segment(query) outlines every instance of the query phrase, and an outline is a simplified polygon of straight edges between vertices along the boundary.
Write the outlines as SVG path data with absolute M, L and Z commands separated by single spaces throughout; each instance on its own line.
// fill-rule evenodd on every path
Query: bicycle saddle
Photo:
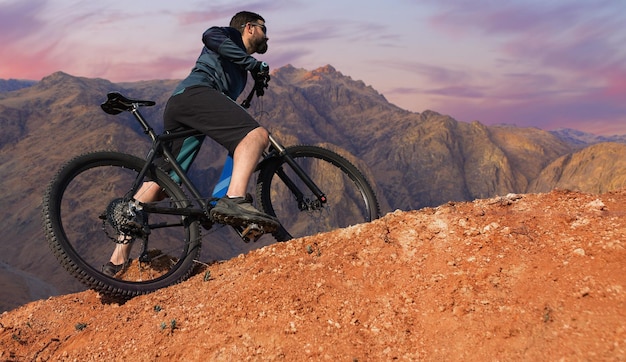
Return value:
M 114 115 L 118 114 L 124 111 L 129 111 L 133 109 L 135 103 L 139 106 L 153 106 L 156 104 L 154 101 L 129 99 L 118 92 L 109 92 L 107 95 L 107 101 L 101 104 L 101 107 L 103 111 L 109 114 Z

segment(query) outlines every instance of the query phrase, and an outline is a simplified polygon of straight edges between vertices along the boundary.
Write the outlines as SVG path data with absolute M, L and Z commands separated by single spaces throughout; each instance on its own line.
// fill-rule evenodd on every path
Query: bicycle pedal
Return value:
M 251 241 L 251 240 L 255 242 L 266 232 L 257 224 L 255 223 L 251 223 L 244 227 L 241 227 L 242 230 L 240 232 L 242 239 L 247 243 Z

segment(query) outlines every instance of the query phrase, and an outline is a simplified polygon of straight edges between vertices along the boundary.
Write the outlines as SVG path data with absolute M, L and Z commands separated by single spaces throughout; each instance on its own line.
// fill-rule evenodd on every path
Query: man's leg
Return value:
M 211 215 L 217 222 L 234 225 L 244 225 L 250 223 L 255 223 L 262 227 L 266 232 L 270 232 L 276 229 L 279 225 L 278 221 L 273 217 L 257 209 L 252 205 L 251 200 L 246 197 L 247 186 L 251 177 L 264 149 L 268 146 L 269 140 L 269 135 L 266 129 L 259 126 L 246 134 L 246 136 L 236 145 L 233 157 L 233 170 L 230 184 L 225 197 L 219 200 L 215 207 L 211 211 Z
M 231 182 L 227 191 L 227 195 L 231 197 L 242 197 L 246 195 L 247 187 L 250 179 L 255 168 L 258 163 L 264 149 L 267 148 L 269 141 L 269 135 L 266 129 L 262 127 L 258 127 L 247 134 L 236 147 L 233 157 L 233 170 L 231 178 Z
M 166 129 L 173 129 L 179 125 L 198 130 L 211 138 L 226 148 L 233 156 L 233 170 L 230 184 L 225 197 L 219 200 L 210 212 L 210 216 L 217 222 L 234 225 L 242 225 L 250 223 L 258 224 L 268 230 L 275 229 L 279 225 L 276 219 L 256 209 L 246 195 L 248 184 L 252 174 L 263 152 L 269 142 L 268 132 L 244 109 L 235 102 L 219 91 L 206 87 L 192 87 L 177 95 L 170 98 L 164 113 L 164 123 Z

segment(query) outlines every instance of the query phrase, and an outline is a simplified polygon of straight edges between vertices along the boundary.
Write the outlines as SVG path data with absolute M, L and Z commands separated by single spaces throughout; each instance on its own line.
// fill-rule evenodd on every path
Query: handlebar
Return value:
M 255 94 L 259 97 L 264 96 L 264 89 L 268 88 L 268 84 L 270 80 L 269 70 L 269 66 L 264 62 L 261 64 L 260 71 L 253 76 L 255 82 L 254 86 L 246 98 L 241 104 L 242 107 L 246 109 L 250 107 L 251 101 Z

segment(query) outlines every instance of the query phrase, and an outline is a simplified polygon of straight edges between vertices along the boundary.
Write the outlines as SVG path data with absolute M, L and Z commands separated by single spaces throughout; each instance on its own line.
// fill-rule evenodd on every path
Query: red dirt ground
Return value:
M 30 303 L 0 316 L 0 361 L 82 361 L 261 360 L 265 361 L 328 360 L 355 361 L 392 360 L 530 360 L 597 360 L 626 361 L 626 190 L 598 195 L 559 190 L 546 194 L 511 195 L 408 212 L 395 211 L 374 222 L 266 247 L 204 269 L 184 283 L 119 304 L 107 302 L 92 290 Z

